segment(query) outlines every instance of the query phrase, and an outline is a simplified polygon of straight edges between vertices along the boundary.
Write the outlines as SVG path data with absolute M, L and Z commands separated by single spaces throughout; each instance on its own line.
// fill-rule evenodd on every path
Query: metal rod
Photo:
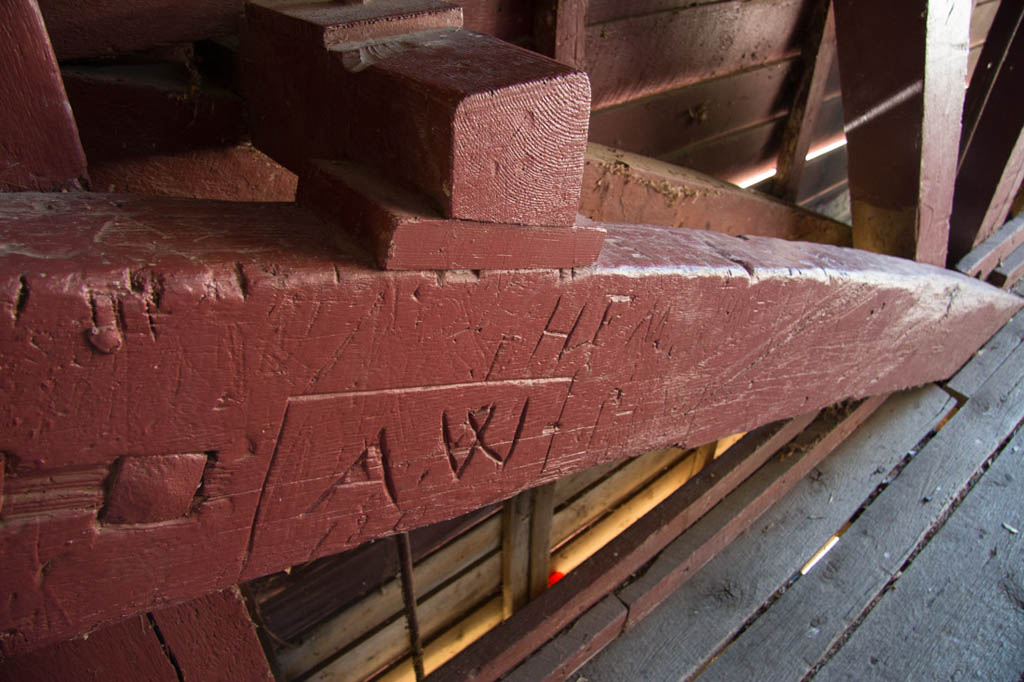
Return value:
M 424 680 L 425 676 L 422 641 L 420 635 L 413 577 L 413 566 L 411 546 L 408 534 L 404 532 L 394 536 L 396 540 L 400 563 L 400 573 L 405 612 L 408 627 L 413 666 L 417 682 Z

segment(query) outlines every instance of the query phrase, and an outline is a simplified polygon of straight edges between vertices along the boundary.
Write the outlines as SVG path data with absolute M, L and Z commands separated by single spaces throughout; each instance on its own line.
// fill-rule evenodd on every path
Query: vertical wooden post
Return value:
M 536 12 L 535 38 L 538 51 L 551 57 L 564 64 L 582 69 L 585 65 L 586 19 L 589 0 L 546 0 L 538 5 Z
M 529 595 L 530 551 L 530 522 L 531 490 L 526 490 L 505 501 L 502 512 L 502 594 L 503 616 L 506 619 L 527 603 Z
M 1024 108 L 1021 96 L 1022 78 L 1024 74 L 1024 38 L 1020 29 L 1024 16 L 1024 2 L 1005 0 L 999 7 L 966 96 L 959 160 L 950 230 L 949 263 L 957 262 L 1004 223 L 1024 174 Z
M 773 184 L 773 194 L 790 202 L 796 201 L 803 169 L 824 95 L 829 73 L 835 54 L 835 17 L 832 0 L 818 0 L 815 4 L 802 54 L 803 72 L 788 118 L 778 158 L 776 175 Z
M 967 62 L 971 3 L 958 0 L 910 0 L 895 3 L 884 0 L 835 0 L 837 50 L 841 73 L 855 247 L 896 255 L 945 266 Z
M 532 493 L 529 559 L 529 599 L 534 599 L 546 589 L 550 571 L 551 534 L 554 506 L 555 482 L 536 487 Z

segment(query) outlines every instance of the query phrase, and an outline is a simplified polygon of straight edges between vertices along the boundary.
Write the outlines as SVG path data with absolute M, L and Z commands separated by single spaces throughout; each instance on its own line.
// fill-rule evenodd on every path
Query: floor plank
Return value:
M 1019 431 L 956 511 L 895 584 L 896 589 L 886 594 L 848 641 L 814 679 L 823 682 L 838 680 L 1018 680 L 1024 668 L 1024 536 L 1010 532 L 1003 523 L 1019 531 L 1024 525 L 1024 431 Z
M 894 396 L 853 435 L 755 524 L 692 578 L 658 608 L 579 671 L 590 682 L 682 680 L 699 670 L 715 650 L 728 641 L 758 609 L 850 516 L 893 467 L 949 409 L 952 401 L 939 389 L 933 386 Z M 628 599 L 631 590 L 644 590 L 644 580 L 657 580 L 660 572 L 672 570 L 671 552 L 684 552 L 685 535 L 668 549 L 633 585 L 619 593 Z M 724 507 L 720 505 L 699 523 L 711 523 Z
M 752 679 L 788 681 L 802 679 L 878 596 L 928 534 L 938 525 L 958 494 L 1024 416 L 1024 346 L 1007 358 L 1010 370 L 995 374 L 861 514 L 837 545 L 814 571 L 793 585 L 707 668 L 700 680 Z M 896 600 L 902 609 L 921 607 L 926 597 L 916 598 L 900 590 Z M 884 679 L 905 679 L 898 674 Z

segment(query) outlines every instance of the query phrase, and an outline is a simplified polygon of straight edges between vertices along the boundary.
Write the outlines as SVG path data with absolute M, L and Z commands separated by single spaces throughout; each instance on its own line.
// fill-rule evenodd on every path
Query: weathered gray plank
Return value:
M 963 367 L 946 383 L 947 387 L 965 396 L 970 396 L 980 389 L 991 376 L 1002 367 L 1013 352 L 1024 340 L 1024 314 L 1017 314 L 1002 328 L 975 354 L 974 358 Z
M 994 233 L 956 263 L 955 269 L 969 276 L 975 276 L 986 277 L 1000 262 L 1004 258 L 1024 242 L 1024 216 L 1019 216 L 1006 223 Z
M 1001 525 L 1005 522 L 1016 530 L 1024 527 L 1024 433 L 1019 431 L 949 520 L 903 574 L 893 591 L 886 594 L 848 641 L 814 679 L 819 680 L 933 680 L 944 679 L 1017 680 L 1024 666 L 1024 540 Z
M 702 673 L 701 680 L 796 680 L 804 677 L 880 593 L 926 536 L 940 522 L 945 511 L 986 460 L 1024 416 L 1024 347 L 1017 349 L 1006 362 L 1014 371 L 998 372 L 908 464 L 899 476 L 868 506 L 818 568 L 794 584 Z M 922 607 L 927 597 L 912 598 L 901 590 L 896 598 L 902 609 Z M 917 650 L 900 643 L 900 655 L 889 656 L 894 660 Z M 904 675 L 886 675 L 883 679 L 907 679 Z
M 620 633 L 627 614 L 627 608 L 613 595 L 608 595 L 592 607 L 569 628 L 552 639 L 507 676 L 503 678 L 503 682 L 537 682 L 563 679 L 576 667 L 582 664 Z
M 988 278 L 989 282 L 1004 289 L 1010 287 L 1018 281 L 1024 273 L 1024 244 L 1013 250 L 993 271 Z
M 680 679 L 699 670 L 712 653 L 729 639 L 758 608 L 842 525 L 898 461 L 950 409 L 952 402 L 939 388 L 931 386 L 891 397 L 868 421 L 757 523 L 696 574 L 651 615 L 613 643 L 580 671 L 591 682 L 605 682 Z M 662 553 L 645 574 L 618 594 L 630 602 L 688 554 L 688 532 Z M 693 527 L 714 523 L 736 511 L 723 502 Z

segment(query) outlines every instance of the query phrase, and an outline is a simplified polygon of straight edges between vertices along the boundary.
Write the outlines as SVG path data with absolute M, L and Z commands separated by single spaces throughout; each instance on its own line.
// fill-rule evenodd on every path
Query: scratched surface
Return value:
M 571 226 L 576 216 L 590 108 L 590 87 L 587 75 L 540 55 L 489 36 L 459 29 L 461 13 L 453 18 L 450 6 L 392 15 L 388 4 L 368 6 L 319 3 L 290 7 L 284 2 L 265 3 L 276 10 L 249 5 L 242 49 L 247 64 L 245 89 L 254 144 L 279 162 L 300 174 L 308 160 L 348 158 L 373 166 L 392 181 L 425 194 L 445 217 L 488 222 L 548 226 Z
M 885 392 L 949 376 L 1019 305 L 1018 299 L 974 280 L 928 266 L 842 248 L 658 227 L 610 225 L 598 263 L 576 270 L 389 272 L 370 269 L 332 226 L 292 205 L 192 201 L 131 196 L 18 194 L 0 197 L 0 391 L 0 447 L 6 464 L 0 519 L 0 579 L 13 597 L 0 604 L 0 646 L 5 653 L 25 650 L 159 604 L 173 603 L 395 532 L 446 519 L 580 469 L 671 443 L 696 444 L 851 397 Z M 107 480 L 120 458 L 154 458 L 154 464 L 185 454 L 204 455 L 206 464 L 190 504 L 163 506 L 159 522 L 107 523 Z

